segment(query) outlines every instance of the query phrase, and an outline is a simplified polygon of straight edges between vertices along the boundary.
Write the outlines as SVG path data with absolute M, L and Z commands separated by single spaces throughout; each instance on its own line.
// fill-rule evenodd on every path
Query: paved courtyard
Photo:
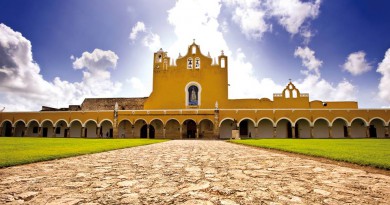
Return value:
M 205 204 L 341 204 L 347 203 L 358 204 L 385 204 L 390 202 L 390 177 L 385 175 L 368 173 L 364 171 L 320 162 L 233 144 L 221 141 L 206 141 L 174 140 L 168 142 L 133 148 L 39 163 L 8 168 L 0 169 L 0 204 L 155 204 L 186 204 L 190 205 Z

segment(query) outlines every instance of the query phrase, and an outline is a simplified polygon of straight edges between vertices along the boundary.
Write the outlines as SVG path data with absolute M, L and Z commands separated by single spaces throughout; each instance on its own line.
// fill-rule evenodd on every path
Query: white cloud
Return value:
M 142 22 L 138 21 L 133 27 L 131 32 L 129 36 L 129 39 L 134 43 L 137 38 L 140 34 L 141 33 L 143 34 L 142 43 L 144 46 L 149 48 L 150 50 L 154 52 L 158 50 L 161 46 L 160 38 L 158 34 L 153 33 L 150 28 L 146 28 L 144 22 Z
M 233 13 L 232 20 L 240 26 L 241 30 L 247 38 L 260 39 L 265 32 L 269 31 L 270 27 L 265 21 L 266 11 L 259 8 L 261 2 L 257 1 L 239 1 L 235 2 L 237 6 Z
M 296 34 L 299 32 L 300 28 L 307 19 L 314 19 L 318 16 L 321 0 L 317 0 L 314 2 L 302 2 L 299 0 L 266 0 L 265 4 L 270 13 L 270 15 L 277 18 L 279 23 L 291 34 Z
M 315 52 L 308 47 L 303 48 L 299 47 L 294 51 L 294 56 L 302 58 L 302 65 L 308 69 L 301 72 L 305 75 L 305 78 L 295 83 L 298 88 L 302 92 L 306 92 L 310 94 L 311 100 L 356 100 L 356 96 L 357 92 L 356 87 L 351 83 L 345 79 L 344 79 L 335 86 L 331 83 L 321 78 L 320 68 L 323 62 L 315 57 Z
M 343 65 L 343 70 L 345 70 L 349 72 L 353 75 L 359 75 L 364 73 L 372 69 L 372 67 L 370 63 L 366 61 L 365 56 L 366 56 L 365 52 L 361 51 L 357 51 L 359 52 L 352 53 L 349 55 L 346 61 Z
M 261 38 L 265 32 L 272 32 L 272 27 L 271 19 L 276 18 L 277 22 L 288 32 L 294 35 L 298 33 L 303 37 L 305 42 L 309 42 L 313 34 L 308 28 L 303 27 L 304 23 L 311 19 L 314 19 L 318 16 L 321 0 L 309 1 L 303 2 L 299 0 L 225 0 L 223 1 L 229 8 L 233 8 L 232 15 L 232 19 L 240 28 L 242 33 L 249 39 L 261 39 Z
M 98 51 L 92 54 L 84 53 L 80 59 L 76 59 L 75 67 L 80 68 L 85 68 L 83 81 L 73 83 L 64 81 L 57 77 L 51 82 L 45 80 L 40 73 L 40 67 L 33 59 L 31 43 L 20 33 L 13 30 L 4 24 L 0 24 L 0 87 L 1 95 L 0 106 L 5 106 L 7 111 L 24 110 L 39 110 L 42 105 L 55 107 L 60 106 L 67 106 L 70 104 L 80 104 L 85 97 L 107 96 L 111 96 L 117 92 L 120 87 L 120 83 L 112 83 L 110 79 L 110 75 L 105 66 L 116 67 L 117 56 L 110 51 L 103 51 L 96 49 Z M 100 77 L 95 80 L 96 75 Z
M 387 103 L 389 103 L 390 104 L 390 48 L 386 51 L 384 58 L 381 63 L 378 64 L 378 67 L 377 72 L 381 73 L 382 75 L 380 82 L 378 86 L 379 92 L 378 94 L 381 99 Z M 389 105 L 388 107 L 390 107 L 390 105 Z
M 320 72 L 319 69 L 321 67 L 323 62 L 320 60 L 316 59 L 315 54 L 315 52 L 311 50 L 311 49 L 307 47 L 303 48 L 301 47 L 299 47 L 295 50 L 294 55 L 296 57 L 300 57 L 302 60 L 302 65 L 306 67 L 310 71 L 314 71 L 316 75 L 319 75 Z
M 141 79 L 136 77 L 132 77 L 132 78 L 126 80 L 126 82 L 128 82 L 132 88 L 133 93 L 137 96 L 149 96 L 151 92 L 151 87 L 144 84 Z
M 135 41 L 137 37 L 137 34 L 140 32 L 144 32 L 146 31 L 145 24 L 143 22 L 139 22 L 139 20 L 133 27 L 129 37 L 132 41 Z

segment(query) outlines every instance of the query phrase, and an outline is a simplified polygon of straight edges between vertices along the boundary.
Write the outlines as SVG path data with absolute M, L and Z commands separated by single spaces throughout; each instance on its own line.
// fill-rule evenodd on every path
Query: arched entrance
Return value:
M 379 119 L 374 119 L 372 120 L 371 120 L 369 128 L 369 137 L 372 138 L 385 138 L 385 122 L 383 120 Z
M 240 137 L 243 138 L 250 138 L 255 137 L 255 125 L 252 120 L 247 119 L 243 119 L 239 124 L 239 129 Z
M 108 120 L 103 120 L 105 121 L 101 122 L 100 127 L 100 135 L 104 138 L 113 138 L 113 127 L 112 122 Z
M 162 121 L 158 119 L 155 119 L 151 121 L 149 129 L 151 130 L 149 130 L 150 134 L 149 137 L 152 138 L 152 137 L 155 138 L 163 138 L 163 130 L 164 126 Z M 153 131 L 152 129 L 151 127 L 153 127 Z M 152 135 L 153 133 L 153 137 Z
M 348 134 L 347 121 L 343 119 L 339 118 L 335 120 L 334 120 L 332 124 L 332 138 L 347 138 L 348 136 Z
M 97 132 L 97 124 L 94 120 L 90 120 L 85 123 L 84 137 L 87 138 L 96 138 L 98 137 Z
M 2 125 L 2 131 L 1 135 L 3 136 L 10 137 L 12 136 L 12 126 L 11 122 L 8 121 L 4 121 Z
M 204 119 L 200 121 L 199 126 L 199 138 L 212 139 L 214 136 L 213 129 L 214 131 L 214 125 L 212 121 L 208 119 Z
M 130 121 L 128 120 L 123 120 L 119 123 L 118 128 L 119 139 L 120 138 L 126 138 L 133 137 L 132 132 L 132 127 L 133 127 Z
M 82 125 L 80 121 L 76 120 L 74 121 L 72 121 L 70 125 L 70 137 L 73 138 L 80 138 L 82 135 Z
M 42 137 L 53 137 L 53 134 L 54 130 L 52 121 L 48 120 L 45 120 L 42 124 Z
M 181 138 L 180 133 L 180 123 L 175 119 L 171 119 L 169 120 L 168 120 L 165 126 L 166 132 L 166 138 L 175 139 L 179 139 Z
M 15 125 L 15 131 L 14 136 L 19 137 L 24 137 L 25 135 L 26 126 L 24 122 L 20 120 L 21 121 L 18 121 Z
M 63 120 L 60 120 L 59 122 L 58 120 L 55 126 L 56 127 L 55 130 L 55 137 L 68 137 L 68 133 L 69 133 L 67 122 Z
M 314 122 L 313 133 L 313 138 L 329 138 L 329 124 L 326 120 L 322 119 L 318 119 Z
M 258 138 L 272 138 L 273 136 L 273 124 L 271 120 L 267 119 L 263 119 L 259 121 L 258 126 Z
M 147 125 L 146 121 L 142 119 L 139 119 L 135 121 L 134 126 L 134 132 L 135 138 L 147 138 L 147 127 L 144 128 L 144 126 L 148 126 Z
M 282 119 L 277 122 L 276 131 L 276 137 L 279 138 L 292 138 L 292 124 L 289 120 L 285 119 Z
M 351 124 L 351 137 L 354 138 L 365 138 L 366 136 L 366 122 L 362 119 L 358 118 L 354 120 L 353 120 Z
M 39 135 L 39 123 L 37 121 L 33 120 L 29 122 L 27 126 L 28 127 L 27 130 L 26 136 L 31 137 L 38 137 Z
M 186 138 L 196 138 L 197 132 L 196 133 L 197 129 L 197 126 L 194 120 L 189 119 L 189 120 L 184 121 L 183 126 L 183 132 L 185 136 L 183 137 Z
M 231 119 L 224 119 L 220 124 L 220 138 L 223 139 L 228 139 L 232 138 L 232 130 L 237 128 L 236 123 Z
M 147 138 L 147 133 L 148 125 L 146 124 L 144 125 L 143 125 L 140 132 L 141 132 L 140 134 L 140 138 Z M 153 125 L 149 125 L 149 138 L 155 138 L 155 129 Z
M 295 137 L 298 138 L 309 138 L 311 137 L 310 130 L 310 124 L 308 120 L 306 119 L 299 119 L 295 124 Z

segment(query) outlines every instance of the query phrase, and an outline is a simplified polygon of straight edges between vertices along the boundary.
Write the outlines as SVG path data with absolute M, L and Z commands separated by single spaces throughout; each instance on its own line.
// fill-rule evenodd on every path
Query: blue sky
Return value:
M 210 52 L 212 57 L 217 57 L 222 49 L 229 57 L 229 98 L 272 98 L 272 93 L 280 93 L 290 78 L 301 91 L 310 93 L 310 100 L 334 101 L 335 100 L 358 101 L 360 107 L 377 108 L 390 107 L 390 50 L 390 40 L 388 36 L 390 31 L 390 0 L 345 0 L 341 1 L 321 0 L 250 0 L 246 1 L 228 0 L 203 1 L 187 0 L 172 1 L 130 0 L 101 1 L 57 0 L 2 0 L 0 6 L 0 107 L 6 107 L 6 111 L 21 110 L 39 110 L 41 105 L 56 107 L 66 107 L 70 104 L 81 104 L 84 97 L 141 97 L 150 95 L 152 84 L 152 54 L 160 48 L 167 50 L 170 57 L 177 58 L 179 52 L 183 54 L 194 38 L 204 54 Z

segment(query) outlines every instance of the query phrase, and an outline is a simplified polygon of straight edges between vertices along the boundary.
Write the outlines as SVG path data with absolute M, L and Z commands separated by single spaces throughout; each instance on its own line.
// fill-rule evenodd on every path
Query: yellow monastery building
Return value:
M 273 101 L 267 98 L 257 99 L 228 99 L 228 58 L 223 53 L 215 59 L 201 53 L 199 45 L 194 43 L 189 46 L 186 55 L 173 60 L 161 49 L 153 55 L 153 91 L 149 97 L 141 98 L 88 98 L 80 105 L 71 105 L 67 108 L 57 109 L 43 106 L 41 111 L 35 112 L 0 112 L 0 136 L 66 137 L 97 138 L 165 138 L 176 139 L 189 138 L 212 139 L 228 139 L 232 137 L 251 138 L 365 138 L 370 137 L 389 138 L 390 109 L 358 109 L 358 102 L 335 102 L 309 101 L 309 94 L 301 93 L 290 81 L 281 93 L 273 94 Z

